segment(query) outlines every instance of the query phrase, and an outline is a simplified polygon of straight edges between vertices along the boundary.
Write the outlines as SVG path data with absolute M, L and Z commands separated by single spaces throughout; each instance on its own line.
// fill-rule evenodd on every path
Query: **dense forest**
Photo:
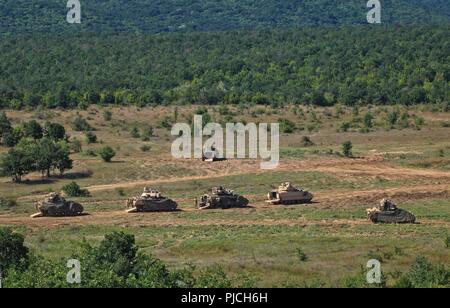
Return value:
M 0 43 L 0 106 L 18 109 L 25 107 L 82 107 L 91 104 L 113 104 L 128 105 L 201 103 L 206 104 L 233 103 L 277 104 L 284 103 L 303 103 L 320 105 L 345 104 L 394 104 L 437 103 L 450 101 L 450 25 L 437 26 L 393 27 L 386 26 L 378 27 L 354 26 L 337 28 L 276 30 L 244 30 L 221 32 L 212 32 L 145 34 L 74 35 L 54 34 L 3 38 Z
M 203 31 L 284 27 L 288 28 L 305 26 L 366 24 L 367 5 L 367 0 L 347 0 L 343 1 L 329 0 L 246 0 L 139 0 L 125 1 L 121 0 L 81 1 L 82 23 L 76 26 L 67 24 L 65 17 L 67 13 L 67 0 L 1 0 L 0 5 L 0 34 L 6 34 L 71 31 L 106 32 L 127 32 L 132 33 L 178 31 Z M 450 19 L 450 2 L 446 0 L 382 0 L 382 21 L 386 24 L 425 24 L 448 23 Z

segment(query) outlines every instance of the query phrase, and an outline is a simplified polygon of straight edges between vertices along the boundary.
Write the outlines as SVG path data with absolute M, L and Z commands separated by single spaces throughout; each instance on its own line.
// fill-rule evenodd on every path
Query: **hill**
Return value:
M 69 36 L 62 34 L 35 35 L 21 38 L 4 38 L 0 43 L 0 106 L 16 108 L 43 105 L 47 107 L 73 107 L 95 103 L 129 105 L 139 105 L 169 103 L 201 103 L 205 104 L 234 103 L 278 104 L 283 103 L 309 103 L 323 106 L 344 103 L 350 105 L 361 103 L 383 104 L 400 103 L 404 104 L 449 102 L 450 61 L 449 52 L 450 25 L 434 27 L 375 27 L 357 26 L 333 29 L 273 30 L 248 30 L 207 33 L 197 33 L 86 35 Z
M 67 13 L 66 1 L 56 0 L 3 0 L 0 4 L 0 33 L 5 34 L 63 32 L 112 32 L 149 33 L 173 31 L 209 31 L 239 29 L 271 28 L 278 27 L 287 28 L 309 26 L 326 26 L 365 24 L 367 11 L 365 0 L 348 0 L 344 1 L 324 0 L 258 0 L 241 0 L 237 1 L 221 0 L 145 0 L 123 1 L 119 0 L 81 1 L 82 9 L 82 24 L 76 26 L 67 24 L 65 17 Z M 450 19 L 450 2 L 446 0 L 382 0 L 382 21 L 386 24 L 427 24 L 448 23 Z

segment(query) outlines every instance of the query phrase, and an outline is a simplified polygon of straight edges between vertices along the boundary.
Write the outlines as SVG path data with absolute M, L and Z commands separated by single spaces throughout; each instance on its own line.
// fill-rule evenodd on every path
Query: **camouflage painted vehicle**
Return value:
M 126 206 L 128 213 L 147 212 L 166 212 L 175 211 L 178 206 L 176 202 L 172 200 L 162 196 L 159 191 L 151 188 L 146 187 L 140 197 L 135 197 L 127 200 Z
M 395 203 L 388 199 L 384 199 L 380 202 L 379 206 L 371 209 L 367 209 L 368 220 L 369 219 L 374 223 L 397 224 L 416 223 L 416 217 L 411 213 L 407 211 L 398 208 Z
M 197 205 L 199 209 L 203 210 L 206 209 L 220 209 L 239 208 L 243 208 L 248 206 L 249 200 L 241 196 L 234 193 L 233 191 L 225 189 L 222 187 L 216 187 L 212 189 L 211 194 L 207 194 L 203 195 L 200 199 L 200 204 Z
M 79 204 L 71 201 L 67 201 L 60 195 L 56 193 L 52 193 L 43 201 L 38 203 L 36 206 L 37 213 L 31 216 L 32 218 L 45 217 L 57 217 L 74 216 L 78 216 L 82 214 L 84 210 L 83 206 Z
M 268 203 L 275 205 L 281 204 L 284 205 L 303 204 L 311 202 L 314 196 L 310 193 L 301 189 L 294 187 L 290 182 L 285 182 L 280 185 L 278 189 L 270 192 L 269 191 L 267 204 Z

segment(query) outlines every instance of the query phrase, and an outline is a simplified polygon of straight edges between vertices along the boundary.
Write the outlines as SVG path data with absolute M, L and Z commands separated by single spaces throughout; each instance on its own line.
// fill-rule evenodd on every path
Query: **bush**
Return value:
M 62 190 L 67 196 L 72 197 L 90 197 L 91 195 L 89 191 L 85 189 L 81 189 L 81 188 L 76 182 L 72 182 L 72 183 L 65 185 L 62 189 Z
M 112 158 L 114 158 L 116 154 L 116 153 L 111 147 L 107 146 L 100 149 L 98 153 L 105 163 L 106 162 L 111 162 Z
M 92 132 L 90 131 L 85 133 L 86 142 L 89 144 L 97 143 L 97 136 Z
M 103 116 L 104 120 L 109 122 L 110 121 L 112 120 L 112 112 L 108 110 L 106 110 L 103 114 Z
M 17 206 L 17 201 L 14 199 L 2 197 L 0 197 L 0 208 L 4 208 L 9 209 Z
M 426 258 L 422 257 L 418 257 L 410 268 L 409 272 L 404 275 L 395 286 L 399 287 L 426 288 L 450 287 L 450 271 L 442 265 L 435 265 L 429 262 Z
M 301 142 L 301 146 L 304 147 L 308 147 L 316 145 L 311 141 L 311 139 L 309 137 L 305 136 L 303 136 Z
M 444 242 L 447 249 L 450 249 L 450 236 L 447 236 Z
M 77 116 L 72 123 L 72 126 L 75 131 L 83 132 L 92 131 L 93 129 L 90 125 L 83 117 L 79 116 Z
M 308 260 L 308 256 L 306 254 L 301 248 L 297 248 L 296 250 L 296 254 L 299 261 L 302 262 L 306 262 Z
M 20 268 L 24 266 L 28 260 L 28 249 L 24 245 L 24 238 L 22 235 L 15 233 L 9 228 L 0 228 L 0 273 L 5 273 L 8 269 L 13 268 Z
M 351 141 L 347 141 L 342 144 L 342 148 L 343 154 L 345 157 L 353 157 L 352 148 L 353 150 L 353 145 Z
M 148 145 L 142 145 L 140 148 L 142 152 L 147 152 L 151 150 L 151 147 Z
M 293 133 L 295 131 L 296 127 L 295 123 L 287 119 L 279 119 L 280 127 L 282 133 L 289 134 Z
M 74 139 L 70 144 L 70 149 L 75 153 L 80 153 L 82 150 L 82 146 L 81 142 L 77 139 Z

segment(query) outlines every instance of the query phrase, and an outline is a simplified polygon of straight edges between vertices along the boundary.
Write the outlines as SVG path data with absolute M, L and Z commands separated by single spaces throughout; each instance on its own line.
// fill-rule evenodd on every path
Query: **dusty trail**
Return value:
M 424 179 L 446 179 L 450 181 L 450 172 L 434 170 L 421 170 L 392 166 L 384 162 L 371 158 L 350 160 L 346 159 L 333 159 L 314 161 L 288 161 L 282 162 L 278 168 L 274 172 L 314 171 L 334 174 L 351 175 L 362 175 L 379 176 L 391 179 L 409 179 L 413 178 Z M 187 181 L 204 180 L 215 178 L 220 178 L 230 176 L 236 176 L 247 173 L 256 174 L 268 172 L 260 169 L 258 161 L 229 161 L 215 163 L 214 168 L 209 168 L 207 174 L 202 176 L 192 176 L 150 180 L 131 181 L 110 184 L 90 186 L 86 188 L 94 192 L 98 191 L 111 190 L 118 188 L 126 188 L 149 185 L 160 184 L 168 184 Z
M 352 160 L 335 158 L 307 161 L 301 161 L 291 160 L 282 162 L 276 172 L 291 171 L 318 171 L 343 176 L 350 176 L 367 175 L 399 180 L 404 179 L 413 179 L 420 183 L 396 188 L 351 190 L 347 189 L 319 191 L 315 193 L 315 203 L 311 205 L 319 209 L 342 208 L 364 205 L 370 206 L 375 204 L 381 199 L 385 197 L 393 198 L 400 203 L 417 200 L 442 199 L 450 199 L 450 173 L 436 170 L 418 170 L 394 166 L 382 161 L 375 156 L 363 159 L 356 159 Z M 25 215 L 0 215 L 0 225 L 18 225 L 33 228 L 54 228 L 64 226 L 93 225 L 140 226 L 230 226 L 275 225 L 300 226 L 317 225 L 321 226 L 370 224 L 365 220 L 327 220 L 323 221 L 309 220 L 305 218 L 293 219 L 268 220 L 252 219 L 242 217 L 230 219 L 216 218 L 209 216 L 204 219 L 200 217 L 191 218 L 184 216 L 181 212 L 169 213 L 126 214 L 122 211 L 110 211 L 108 212 L 93 212 L 86 216 L 65 218 L 48 218 L 32 219 Z M 219 162 L 202 169 L 207 173 L 200 176 L 189 176 L 177 178 L 158 179 L 148 181 L 144 180 L 91 186 L 87 188 L 92 192 L 113 190 L 119 188 L 141 187 L 146 185 L 169 184 L 187 181 L 204 180 L 229 176 L 237 176 L 241 174 L 258 174 L 266 171 L 259 169 L 259 161 L 248 161 L 233 161 Z M 277 208 L 264 203 L 264 196 L 250 194 L 249 198 L 252 202 L 252 211 L 262 211 Z M 450 222 L 444 221 L 420 221 L 424 224 L 450 226 Z M 191 207 L 183 207 L 183 212 L 192 212 L 197 211 Z M 89 207 L 102 201 L 86 203 L 86 211 L 89 212 Z M 40 196 L 24 196 L 24 199 L 36 199 Z M 229 210 L 232 212 L 247 213 L 243 210 Z M 123 201 L 117 200 L 118 205 L 122 206 Z M 185 205 L 186 199 L 178 200 Z M 198 164 L 198 162 L 184 162 L 187 163 Z

